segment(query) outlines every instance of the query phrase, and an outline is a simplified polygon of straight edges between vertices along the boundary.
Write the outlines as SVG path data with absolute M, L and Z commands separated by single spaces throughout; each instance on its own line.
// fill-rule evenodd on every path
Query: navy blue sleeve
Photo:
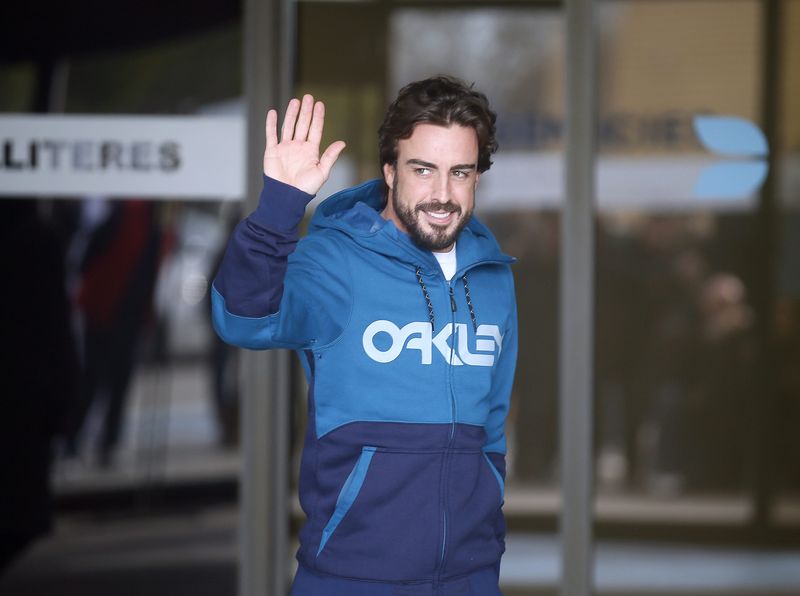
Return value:
M 212 319 L 215 330 L 225 342 L 248 349 L 266 349 L 273 348 L 306 349 L 325 345 L 338 337 L 347 323 L 352 305 L 351 279 L 348 260 L 334 235 L 317 232 L 298 242 L 298 227 L 311 196 L 293 187 L 267 177 L 256 211 L 238 225 L 232 235 L 211 290 Z
M 264 175 L 264 185 L 256 211 L 237 225 L 232 235 L 213 284 L 216 292 L 224 298 L 225 308 L 230 314 L 246 317 L 262 317 L 277 312 L 283 293 L 288 257 L 295 249 L 298 239 L 298 225 L 302 221 L 306 206 L 314 196 Z

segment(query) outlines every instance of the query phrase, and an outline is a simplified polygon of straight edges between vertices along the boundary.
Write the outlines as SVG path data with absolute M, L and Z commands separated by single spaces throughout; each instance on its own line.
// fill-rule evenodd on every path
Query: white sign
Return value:
M 6 115 L 0 115 L 0 195 L 83 197 L 87 195 L 114 197 L 212 199 L 237 199 L 243 197 L 245 189 L 245 151 L 244 120 L 240 117 L 198 116 L 78 116 L 56 115 Z

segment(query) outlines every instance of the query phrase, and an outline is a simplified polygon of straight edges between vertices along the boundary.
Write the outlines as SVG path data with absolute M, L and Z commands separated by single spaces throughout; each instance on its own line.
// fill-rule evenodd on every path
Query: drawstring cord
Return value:
M 426 287 L 422 278 L 420 266 L 416 266 L 416 275 L 418 283 L 420 286 L 427 306 L 429 318 L 430 324 L 431 322 L 432 331 L 435 330 L 434 317 L 434 312 L 432 302 L 428 291 Z
M 478 329 L 477 321 L 472 302 L 468 282 L 466 273 L 462 277 L 464 285 L 464 289 L 467 303 L 473 325 L 474 330 L 477 334 L 477 327 Z
M 427 306 L 429 319 L 432 329 L 435 330 L 435 322 L 433 305 L 429 293 L 422 277 L 420 266 L 417 266 L 415 272 L 418 283 L 421 289 Z M 467 274 L 462 275 L 466 300 L 475 333 L 478 327 L 477 320 L 472 301 L 468 283 Z

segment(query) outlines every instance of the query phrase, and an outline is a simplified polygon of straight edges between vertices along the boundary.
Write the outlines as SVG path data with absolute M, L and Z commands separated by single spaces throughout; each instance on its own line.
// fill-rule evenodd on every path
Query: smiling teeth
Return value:
M 451 214 L 448 212 L 427 212 L 429 215 L 435 218 L 440 219 L 445 219 Z

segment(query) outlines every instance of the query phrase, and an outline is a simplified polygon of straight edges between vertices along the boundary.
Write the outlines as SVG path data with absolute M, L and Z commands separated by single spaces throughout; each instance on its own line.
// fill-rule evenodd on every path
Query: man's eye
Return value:
M 453 175 L 457 178 L 465 178 L 469 175 L 467 171 L 459 170 L 455 170 L 454 172 L 453 170 Z
M 427 175 L 431 172 L 430 168 L 423 167 L 419 167 L 414 170 L 416 174 L 421 175 Z

